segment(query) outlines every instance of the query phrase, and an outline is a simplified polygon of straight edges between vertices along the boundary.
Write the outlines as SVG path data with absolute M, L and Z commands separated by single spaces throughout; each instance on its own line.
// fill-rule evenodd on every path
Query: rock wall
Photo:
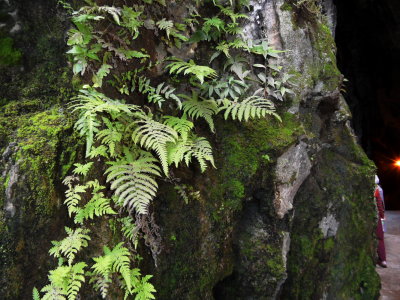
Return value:
M 252 18 L 244 25 L 246 34 L 255 38 L 266 38 L 273 47 L 286 51 L 278 62 L 294 79 L 297 85 L 290 100 L 278 105 L 283 121 L 259 120 L 241 124 L 216 120 L 215 152 L 217 169 L 208 170 L 205 177 L 196 168 L 176 171 L 182 183 L 200 192 L 201 198 L 191 199 L 185 204 L 170 184 L 163 183 L 152 209 L 163 240 L 163 248 L 156 265 L 146 247 L 142 249 L 144 273 L 153 274 L 158 299 L 376 299 L 379 294 L 379 280 L 374 268 L 374 244 L 375 209 L 372 197 L 374 167 L 357 144 L 349 122 L 351 115 L 340 93 L 342 77 L 336 65 L 335 45 L 332 33 L 335 24 L 334 9 L 330 1 L 325 1 L 326 15 L 320 14 L 312 0 L 298 7 L 289 0 L 250 1 Z M 0 104 L 1 160 L 0 204 L 3 208 L 0 215 L 1 299 L 28 299 L 34 285 L 42 285 L 49 265 L 47 253 L 51 239 L 56 239 L 63 226 L 69 222 L 61 205 L 63 191 L 60 182 L 73 162 L 82 157 L 64 105 L 71 92 L 70 78 L 64 57 L 64 32 L 68 25 L 53 1 L 41 0 L 34 3 L 2 1 L 1 39 L 11 54 L 0 58 L 2 65 Z M 155 45 L 155 51 L 166 52 Z

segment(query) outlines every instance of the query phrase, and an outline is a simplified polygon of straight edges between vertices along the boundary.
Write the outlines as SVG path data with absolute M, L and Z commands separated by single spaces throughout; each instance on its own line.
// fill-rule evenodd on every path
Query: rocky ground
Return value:
M 386 214 L 386 223 L 385 242 L 388 268 L 377 267 L 377 270 L 381 278 L 382 284 L 381 296 L 380 300 L 396 300 L 400 299 L 400 211 L 387 211 Z

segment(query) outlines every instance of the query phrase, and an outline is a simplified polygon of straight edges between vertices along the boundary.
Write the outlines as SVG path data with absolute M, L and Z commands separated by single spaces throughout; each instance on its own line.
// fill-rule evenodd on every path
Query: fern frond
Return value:
M 102 119 L 107 128 L 105 129 L 100 130 L 96 135 L 96 139 L 101 141 L 104 145 L 108 146 L 108 150 L 110 154 L 111 157 L 115 157 L 116 153 L 116 149 L 117 145 L 121 142 L 122 138 L 122 133 L 124 129 L 124 126 L 120 123 L 116 121 L 112 122 L 108 119 L 103 117 Z
M 75 300 L 82 285 L 82 284 L 85 280 L 84 272 L 85 272 L 84 268 L 87 267 L 87 264 L 83 262 L 80 262 L 70 267 L 69 281 L 67 289 L 68 300 Z
M 62 265 L 53 270 L 51 270 L 49 276 L 50 284 L 44 287 L 41 291 L 46 293 L 45 294 L 42 299 L 55 300 L 53 299 L 75 300 L 82 285 L 85 280 L 84 272 L 85 272 L 84 268 L 87 266 L 85 262 L 80 262 L 74 265 L 64 266 Z
M 94 285 L 95 290 L 100 291 L 101 296 L 104 300 L 107 296 L 110 285 L 112 282 L 111 278 L 108 276 L 105 277 L 100 275 L 95 274 L 91 272 L 87 272 L 90 277 L 89 283 Z
M 40 291 L 45 293 L 41 300 L 66 300 L 66 292 L 61 289 L 62 288 L 55 286 L 54 284 L 50 284 L 45 286 Z
M 221 19 L 217 17 L 212 17 L 214 18 L 204 18 L 205 21 L 202 28 L 205 33 L 208 33 L 211 29 L 213 27 L 217 29 L 218 31 L 222 31 L 224 30 L 225 22 Z
M 140 18 L 142 11 L 135 11 L 130 7 L 124 5 L 122 11 L 122 21 L 121 25 L 127 28 L 131 33 L 133 37 L 133 40 L 137 38 L 139 34 L 139 29 L 144 23 Z
M 94 218 L 94 216 L 98 216 L 97 217 L 108 214 L 116 214 L 116 212 L 111 208 L 110 203 L 110 199 L 104 197 L 104 193 L 94 189 L 93 191 L 91 200 L 87 203 L 86 203 L 84 207 L 78 211 L 75 217 L 74 221 L 78 224 L 82 224 L 85 220 Z M 102 189 L 106 187 L 98 186 Z M 96 179 L 97 185 L 98 183 Z
M 188 61 L 190 62 L 185 62 L 179 59 L 175 58 L 175 62 L 171 63 L 165 67 L 167 68 L 165 69 L 169 69 L 169 73 L 172 74 L 180 74 L 182 71 L 184 75 L 191 74 L 195 76 L 200 82 L 201 84 L 203 83 L 205 78 L 213 78 L 217 77 L 217 72 L 213 69 L 209 67 L 205 66 L 198 65 L 192 60 Z
M 90 169 L 93 164 L 93 162 L 89 162 L 85 164 L 75 163 L 74 165 L 75 167 L 73 171 L 71 171 L 75 174 L 77 174 L 81 175 L 86 176 Z
M 194 128 L 194 123 L 188 120 L 187 119 L 185 115 L 181 118 L 179 118 L 171 116 L 165 116 L 163 117 L 164 121 L 165 122 L 163 123 L 172 128 L 178 133 L 179 133 L 182 139 L 186 141 L 189 132 Z
M 155 151 L 159 159 L 163 169 L 164 173 L 168 176 L 168 170 L 167 155 L 166 144 L 169 142 L 175 142 L 178 138 L 178 133 L 172 128 L 166 125 L 161 123 L 154 120 L 149 116 L 141 114 L 139 119 L 133 122 L 138 126 L 132 134 L 132 139 L 135 144 L 139 144 L 146 149 Z
M 233 101 L 226 99 L 217 100 L 220 107 L 219 111 L 225 111 L 224 115 L 225 121 L 230 116 L 234 120 L 237 118 L 240 122 L 243 118 L 246 122 L 250 118 L 259 118 L 264 117 L 268 115 L 272 115 L 279 120 L 281 120 L 279 116 L 275 112 L 275 108 L 271 100 L 254 95 L 247 98 L 240 102 L 236 100 Z
M 90 236 L 87 235 L 90 231 L 87 229 L 78 228 L 75 230 L 65 227 L 65 229 L 68 235 L 67 237 L 60 241 L 52 241 L 53 247 L 49 251 L 50 254 L 57 257 L 65 256 L 68 260 L 68 264 L 71 265 L 75 257 L 77 252 L 83 248 L 88 246 L 88 241 L 90 240 Z
M 156 293 L 156 291 L 154 287 L 149 281 L 149 279 L 153 276 L 151 275 L 146 275 L 136 282 L 133 292 L 137 294 L 135 298 L 135 300 L 146 300 L 155 299 L 154 293 Z
M 103 82 L 103 78 L 107 76 L 110 72 L 110 69 L 112 69 L 112 66 L 107 64 L 102 64 L 102 65 L 98 70 L 95 75 L 93 75 L 92 79 L 93 83 L 93 87 L 101 87 Z
M 71 218 L 72 213 L 75 213 L 79 211 L 78 204 L 81 201 L 82 197 L 78 194 L 82 194 L 86 192 L 86 190 L 87 186 L 79 185 L 72 186 L 71 184 L 68 184 L 68 189 L 65 194 L 66 198 L 64 202 L 67 206 L 69 215 Z
M 181 101 L 178 96 L 174 94 L 175 89 L 170 86 L 165 84 L 164 82 L 158 85 L 157 88 L 153 87 L 150 83 L 150 79 L 144 76 L 140 76 L 138 79 L 138 91 L 143 94 L 147 94 L 147 100 L 151 103 L 159 104 L 160 109 L 164 101 L 171 99 L 177 103 L 179 110 L 181 107 Z M 132 91 L 135 90 L 135 86 L 133 86 Z
M 41 298 L 39 292 L 36 287 L 34 287 L 32 293 L 33 300 L 40 300 Z
M 187 99 L 187 101 L 183 102 L 183 111 L 190 117 L 195 120 L 200 117 L 204 118 L 206 122 L 207 122 L 209 126 L 211 131 L 213 132 L 215 131 L 214 127 L 214 123 L 212 117 L 214 115 L 218 112 L 218 108 L 217 103 L 213 100 L 205 100 L 199 101 L 199 97 L 197 92 L 193 91 L 191 97 L 184 95 L 180 96 Z
M 126 217 L 124 218 L 120 218 L 119 221 L 121 222 L 122 226 L 121 230 L 124 236 L 129 240 L 135 244 L 137 239 L 137 235 L 139 231 L 139 228 L 136 226 L 131 217 Z
M 86 136 L 86 156 L 89 156 L 94 139 L 94 134 L 98 132 L 101 124 L 100 120 L 98 118 L 98 114 L 104 112 L 113 115 L 123 112 L 132 116 L 132 112 L 139 110 L 139 106 L 125 104 L 120 101 L 111 99 L 105 96 L 105 95 L 94 90 L 80 90 L 80 94 L 74 98 L 73 104 L 71 108 L 73 112 L 78 111 L 80 112 L 80 116 L 75 125 L 75 129 L 77 129 L 81 136 Z
M 202 172 L 206 171 L 207 165 L 207 161 L 211 163 L 214 168 L 215 166 L 212 152 L 212 148 L 209 142 L 203 137 L 199 137 L 194 134 L 190 134 L 187 140 L 181 140 L 174 144 L 168 144 L 168 156 L 170 164 L 174 163 L 176 168 L 180 162 L 184 160 L 187 166 L 191 161 L 192 157 L 194 157 L 198 160 Z
M 164 17 L 163 19 L 157 22 L 156 24 L 159 29 L 164 30 L 165 30 L 168 38 L 168 40 L 170 35 L 172 28 L 173 30 L 174 25 L 172 21 L 170 20 L 166 20 Z
M 88 157 L 92 159 L 101 156 L 106 158 L 110 157 L 109 156 L 107 152 L 109 148 L 103 145 L 98 146 L 100 147 L 92 147 L 92 148 L 88 156 Z
M 130 278 L 131 271 L 130 270 L 130 253 L 128 249 L 123 246 L 123 243 L 119 243 L 111 250 L 106 246 L 104 246 L 104 256 L 97 257 L 92 259 L 96 262 L 92 267 L 94 274 L 99 275 L 107 279 L 111 273 L 119 273 L 123 278 L 128 289 L 131 290 L 132 286 Z
M 126 208 L 130 211 L 134 210 L 138 213 L 143 214 L 147 214 L 147 209 L 150 202 L 155 196 L 158 188 L 158 184 L 153 178 L 160 175 L 160 168 L 156 164 L 157 160 L 152 155 L 148 154 L 146 155 L 142 155 L 138 158 L 136 160 L 128 158 L 111 163 L 113 165 L 106 170 L 107 178 L 107 182 L 111 182 L 111 189 L 115 190 L 115 194 L 118 198 L 118 204 Z

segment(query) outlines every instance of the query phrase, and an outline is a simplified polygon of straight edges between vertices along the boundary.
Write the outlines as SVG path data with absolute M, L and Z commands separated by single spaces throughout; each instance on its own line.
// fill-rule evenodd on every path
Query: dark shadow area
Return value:
M 382 186 L 384 190 L 387 209 L 394 210 L 400 210 L 400 167 L 394 167 L 394 161 L 400 158 L 400 0 L 352 0 L 342 1 L 336 0 L 337 15 L 336 41 L 338 49 L 337 57 L 340 70 L 349 81 L 346 85 L 346 92 L 345 96 L 353 115 L 353 126 L 361 144 L 369 157 L 376 163 Z

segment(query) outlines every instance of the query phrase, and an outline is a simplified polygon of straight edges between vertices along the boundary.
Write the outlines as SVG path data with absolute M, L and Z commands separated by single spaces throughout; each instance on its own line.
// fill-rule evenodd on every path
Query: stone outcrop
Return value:
M 185 204 L 171 184 L 163 183 L 152 209 L 163 240 L 163 248 L 156 267 L 148 250 L 142 249 L 144 273 L 153 274 L 158 299 L 374 299 L 379 295 L 379 280 L 374 269 L 374 237 L 375 215 L 372 195 L 374 166 L 357 143 L 349 123 L 351 116 L 340 92 L 342 77 L 336 65 L 335 46 L 332 31 L 335 26 L 334 7 L 330 1 L 324 1 L 327 17 L 316 13 L 312 0 L 300 6 L 281 0 L 252 1 L 251 17 L 244 26 L 247 36 L 267 39 L 270 45 L 285 51 L 278 62 L 293 77 L 295 94 L 278 106 L 282 121 L 258 120 L 241 124 L 216 120 L 215 152 L 217 169 L 208 170 L 205 176 L 196 169 L 177 170 L 176 176 L 186 185 L 200 191 L 201 197 Z M 73 131 L 64 106 L 71 91 L 64 53 L 64 34 L 68 25 L 52 1 L 41 0 L 29 5 L 27 1 L 13 2 L 2 2 L 1 9 L 8 13 L 17 10 L 19 18 L 1 20 L 1 38 L 13 39 L 12 51 L 22 53 L 20 58 L 2 67 L 8 71 L 1 76 L 0 113 L 1 194 L 0 233 L 1 281 L 0 299 L 28 299 L 34 285 L 42 286 L 49 266 L 47 252 L 51 239 L 57 239 L 64 225 L 68 223 L 62 204 L 63 189 L 60 183 L 70 166 L 83 155 Z M 154 44 L 154 51 L 163 58 L 168 50 Z M 49 14 L 55 20 L 50 24 L 58 29 L 51 32 L 47 30 Z M 106 239 L 110 232 L 105 230 L 100 237 Z M 40 37 L 35 43 L 32 36 Z

